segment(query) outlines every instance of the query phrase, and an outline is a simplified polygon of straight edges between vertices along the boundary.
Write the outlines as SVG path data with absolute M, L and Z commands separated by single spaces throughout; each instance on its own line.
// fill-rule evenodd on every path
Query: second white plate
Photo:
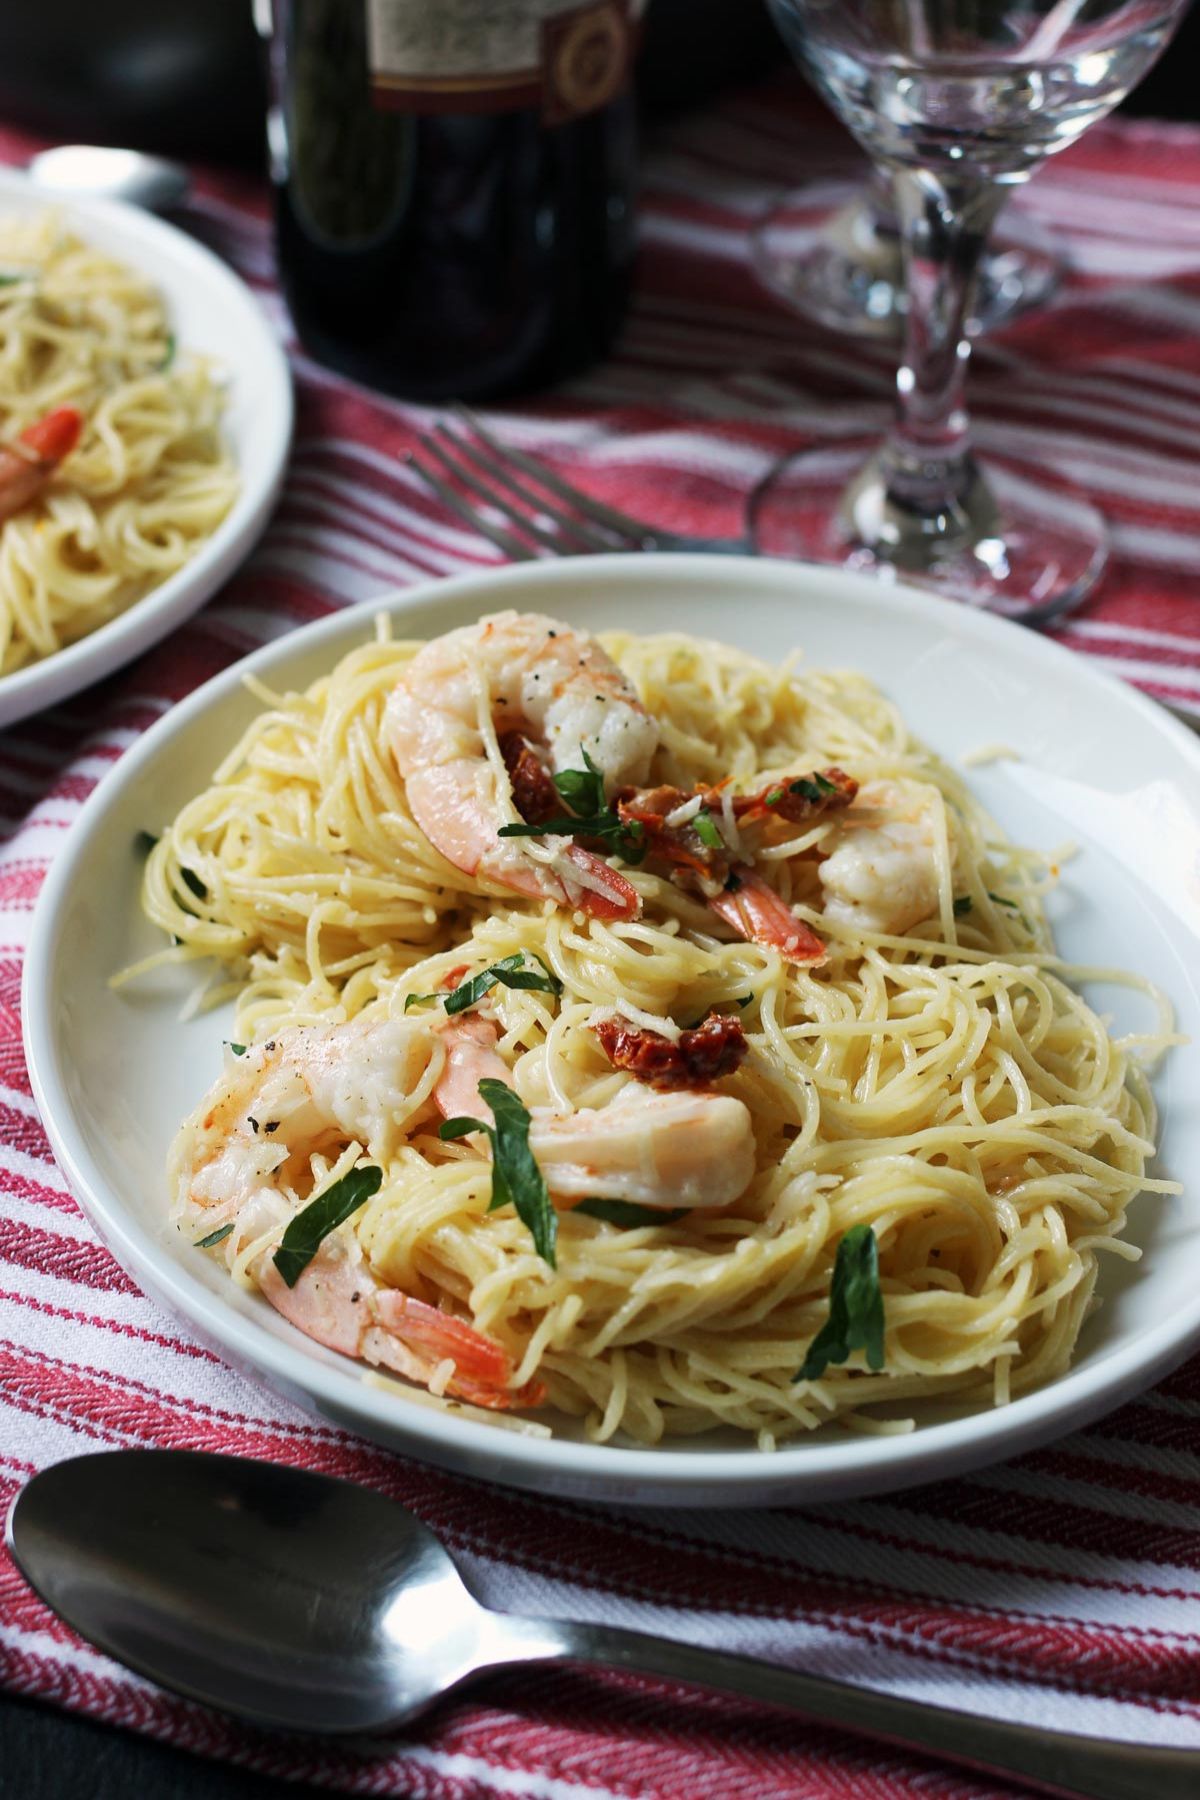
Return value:
M 221 425 L 238 467 L 239 493 L 228 515 L 190 561 L 123 613 L 63 650 L 0 678 L 0 728 L 57 703 L 129 662 L 197 610 L 240 565 L 265 527 L 281 486 L 292 430 L 292 389 L 287 360 L 260 306 L 240 279 L 209 250 L 167 223 L 130 206 L 89 200 L 57 202 L 16 172 L 0 169 L 0 213 L 59 211 L 65 225 L 94 246 L 141 271 L 163 294 L 179 346 L 211 356 L 227 378 L 227 399 Z

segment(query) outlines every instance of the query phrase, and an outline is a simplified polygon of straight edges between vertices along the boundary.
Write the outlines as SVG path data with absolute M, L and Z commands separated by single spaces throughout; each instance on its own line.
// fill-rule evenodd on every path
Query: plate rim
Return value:
M 481 612 L 504 604 L 507 591 L 578 584 L 582 558 L 503 566 L 423 581 L 354 605 L 272 641 L 220 672 L 172 708 L 123 754 L 85 803 L 47 876 L 35 907 L 24 963 L 21 1007 L 25 1050 L 35 1102 L 70 1191 L 110 1251 L 141 1287 L 234 1367 L 307 1408 L 402 1454 L 516 1487 L 539 1487 L 569 1497 L 654 1505 L 688 1500 L 693 1506 L 764 1505 L 885 1493 L 1004 1460 L 1092 1422 L 1177 1367 L 1200 1342 L 1200 1300 L 1108 1353 L 997 1409 L 983 1409 L 903 1435 L 802 1440 L 765 1455 L 749 1445 L 735 1449 L 643 1448 L 528 1437 L 445 1414 L 367 1386 L 357 1365 L 331 1366 L 227 1306 L 146 1234 L 89 1161 L 84 1131 L 74 1119 L 43 994 L 57 926 L 78 866 L 115 796 L 207 708 L 239 687 L 244 676 L 303 656 L 326 641 L 364 635 L 376 610 L 396 616 L 436 602 L 479 599 Z M 905 587 L 808 564 L 690 554 L 651 558 L 635 554 L 586 558 L 598 584 L 653 580 L 656 564 L 679 579 L 729 580 L 740 563 L 746 580 L 780 587 L 797 573 L 834 582 L 851 603 L 892 605 L 945 632 L 1023 644 L 1027 653 L 1132 709 L 1170 742 L 1194 775 L 1200 779 L 1200 740 L 1160 705 L 1062 645 L 1001 618 Z
M 97 683 L 141 654 L 198 610 L 239 567 L 263 532 L 282 491 L 294 429 L 294 393 L 288 357 L 252 290 L 232 266 L 185 230 L 128 203 L 41 191 L 22 170 L 0 166 L 0 211 L 12 195 L 48 210 L 58 210 L 85 234 L 90 219 L 146 244 L 150 260 L 135 264 L 151 281 L 162 283 L 154 265 L 155 247 L 162 247 L 172 260 L 190 263 L 224 294 L 226 302 L 255 333 L 251 351 L 269 391 L 260 410 L 276 422 L 257 487 L 248 487 L 239 467 L 240 487 L 230 511 L 190 560 L 127 609 L 65 648 L 0 678 L 0 729 L 4 729 Z

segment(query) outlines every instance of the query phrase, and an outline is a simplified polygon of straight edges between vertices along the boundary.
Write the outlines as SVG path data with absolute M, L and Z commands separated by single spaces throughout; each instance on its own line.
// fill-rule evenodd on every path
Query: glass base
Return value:
M 777 468 L 752 498 L 749 524 L 756 552 L 762 555 L 834 565 L 925 588 L 1026 623 L 1043 623 L 1079 605 L 1099 581 L 1108 560 L 1108 530 L 1102 517 L 1078 488 L 1042 467 L 1008 458 L 987 460 L 953 515 L 929 517 L 890 505 L 877 467 L 878 439 L 800 453 Z
M 872 203 L 870 187 L 840 183 L 815 186 L 793 192 L 766 216 L 753 235 L 752 254 L 758 278 L 795 311 L 831 329 L 892 341 L 901 337 L 905 307 L 900 240 L 895 222 L 880 215 Z M 967 331 L 971 337 L 1000 328 L 1027 310 L 1047 303 L 1061 280 L 1064 268 L 1026 216 L 1008 207 L 983 258 Z

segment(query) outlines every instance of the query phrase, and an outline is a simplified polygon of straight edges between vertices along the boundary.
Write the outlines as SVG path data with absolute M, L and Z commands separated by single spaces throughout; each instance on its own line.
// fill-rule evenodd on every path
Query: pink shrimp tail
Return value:
M 738 884 L 708 900 L 709 907 L 745 940 L 777 949 L 791 962 L 812 966 L 824 961 L 825 945 L 805 922 L 798 918 L 771 887 L 749 866 L 740 863 L 732 870 Z
M 455 1371 L 447 1385 L 447 1392 L 495 1411 L 540 1405 L 546 1396 L 543 1383 L 530 1383 L 516 1391 L 507 1386 L 513 1371 L 512 1359 L 502 1345 L 465 1322 L 393 1288 L 378 1295 L 375 1313 L 381 1325 L 424 1357 L 454 1360 Z
M 82 415 L 74 408 L 64 407 L 55 410 L 25 428 L 16 440 L 22 449 L 9 445 L 0 445 L 0 522 L 6 520 L 35 499 L 76 444 L 83 424 Z
M 631 919 L 639 916 L 641 905 L 640 897 L 635 886 L 597 854 L 572 843 L 565 847 L 565 856 L 588 875 L 589 880 L 604 883 L 600 891 L 590 885 L 583 890 L 577 903 L 582 910 L 599 919 Z
M 65 406 L 51 411 L 25 428 L 19 435 L 19 442 L 34 452 L 41 462 L 57 466 L 70 454 L 78 442 L 84 423 L 83 415 L 75 407 Z

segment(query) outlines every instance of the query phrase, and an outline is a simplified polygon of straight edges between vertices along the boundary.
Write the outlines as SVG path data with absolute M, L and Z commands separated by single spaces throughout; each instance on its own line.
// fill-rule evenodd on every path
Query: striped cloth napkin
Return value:
M 125 1444 L 216 1448 L 345 1475 L 403 1499 L 442 1533 L 482 1595 L 502 1607 L 617 1622 L 806 1666 L 879 1689 L 1082 1731 L 1200 1746 L 1200 1359 L 1118 1413 L 1054 1447 L 956 1482 L 872 1501 L 761 1514 L 614 1511 L 500 1491 L 400 1461 L 257 1390 L 188 1338 L 119 1271 L 71 1202 L 32 1105 L 21 1049 L 18 994 L 28 919 L 46 870 L 83 801 L 130 743 L 174 702 L 242 653 L 335 607 L 496 557 L 424 492 L 398 460 L 427 415 L 358 389 L 314 365 L 295 345 L 272 279 L 267 196 L 255 181 L 201 176 L 185 222 L 248 280 L 292 350 L 300 401 L 296 450 L 282 506 L 252 562 L 196 620 L 125 673 L 0 738 L 0 1504 L 37 1468 L 78 1452 Z M 1190 716 L 1200 708 L 1200 129 L 1114 121 L 1039 174 L 1012 222 L 1034 221 L 1072 258 L 1072 281 L 1054 306 L 981 348 L 972 394 L 984 447 L 1019 443 L 1087 486 L 1113 522 L 1117 558 L 1100 595 L 1058 635 Z M 891 353 L 799 326 L 755 284 L 747 243 L 757 213 L 788 181 L 853 178 L 849 149 L 783 82 L 660 135 L 649 153 L 642 272 L 620 358 L 543 405 L 493 414 L 499 430 L 604 497 L 687 532 L 736 533 L 747 489 L 781 453 L 886 418 Z M 402 1738 L 350 1747 L 260 1734 L 163 1694 L 80 1643 L 35 1600 L 0 1553 L 0 1677 L 7 1686 L 212 1755 L 348 1792 L 448 1800 L 510 1795 L 537 1800 L 663 1800 L 712 1792 L 731 1800 L 995 1798 L 1012 1789 L 721 1699 L 637 1678 L 587 1672 L 515 1673 L 442 1710 Z M 0 132 L 0 157 L 19 162 L 35 145 Z

